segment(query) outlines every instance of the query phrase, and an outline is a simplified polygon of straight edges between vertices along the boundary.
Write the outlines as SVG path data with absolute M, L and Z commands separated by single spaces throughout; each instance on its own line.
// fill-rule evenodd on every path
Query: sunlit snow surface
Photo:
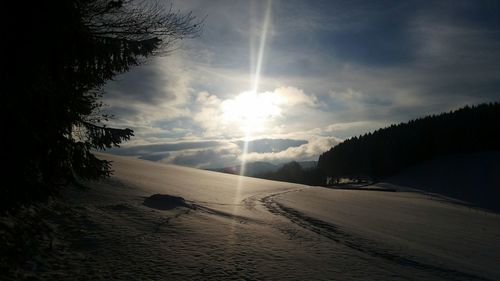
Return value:
M 500 216 L 414 192 L 395 192 L 336 190 L 249 178 L 244 178 L 238 191 L 238 176 L 167 165 L 103 154 L 99 156 L 114 161 L 115 176 L 103 183 L 93 184 L 89 191 L 71 191 L 66 194 L 67 202 L 74 206 L 83 229 L 74 230 L 71 223 L 66 226 L 68 233 L 77 232 L 63 258 L 67 264 L 60 272 L 48 272 L 45 276 L 60 279 L 80 278 L 142 280 L 476 280 L 500 280 Z M 159 210 L 143 205 L 144 199 L 154 194 L 163 194 L 183 197 L 186 204 L 170 210 Z

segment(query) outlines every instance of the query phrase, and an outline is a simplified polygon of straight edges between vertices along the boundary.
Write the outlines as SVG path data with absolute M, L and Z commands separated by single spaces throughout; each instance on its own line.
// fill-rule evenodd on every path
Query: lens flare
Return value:
M 227 105 L 227 108 L 233 108 L 228 111 L 228 115 L 242 119 L 242 123 L 244 127 L 245 135 L 243 150 L 241 156 L 240 175 L 236 192 L 235 202 L 239 202 L 240 193 L 246 168 L 246 155 L 248 152 L 248 143 L 251 138 L 251 133 L 253 128 L 258 128 L 258 122 L 262 122 L 264 120 L 270 115 L 279 114 L 279 107 L 273 107 L 273 103 L 268 100 L 266 100 L 265 95 L 259 95 L 258 92 L 266 42 L 268 34 L 269 26 L 271 19 L 271 13 L 272 1 L 268 0 L 266 8 L 262 28 L 255 72 L 253 77 L 252 90 L 248 92 L 240 94 L 239 98 L 232 107 Z

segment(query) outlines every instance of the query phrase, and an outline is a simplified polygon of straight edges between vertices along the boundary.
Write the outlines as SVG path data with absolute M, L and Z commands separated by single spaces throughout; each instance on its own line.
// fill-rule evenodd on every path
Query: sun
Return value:
M 282 97 L 271 92 L 257 93 L 253 91 L 247 91 L 239 94 L 233 99 L 225 100 L 222 104 L 222 109 L 224 120 L 228 122 L 235 122 L 244 132 L 251 132 L 262 131 L 266 129 L 266 126 L 272 118 L 281 115 L 281 106 L 284 102 Z

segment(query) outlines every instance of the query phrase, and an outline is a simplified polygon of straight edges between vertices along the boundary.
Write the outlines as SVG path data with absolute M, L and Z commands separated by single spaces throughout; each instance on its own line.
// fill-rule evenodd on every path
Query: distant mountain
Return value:
M 262 175 L 262 174 L 275 172 L 282 167 L 288 163 L 274 164 L 267 162 L 261 161 L 252 162 L 246 163 L 245 170 L 245 176 L 253 176 Z M 214 169 L 210 169 L 208 170 L 219 172 L 234 174 L 240 174 L 241 165 L 236 165 L 238 166 L 233 166 Z M 301 161 L 295 163 L 298 163 L 302 169 L 306 170 L 316 168 L 317 164 L 317 161 Z
M 267 162 L 259 161 L 255 161 L 257 162 L 252 162 L 246 163 L 245 168 L 244 175 L 249 176 L 253 176 L 264 173 L 277 171 L 276 170 L 280 167 L 278 166 Z M 234 174 L 240 174 L 241 170 L 241 164 L 236 166 L 227 167 L 215 169 L 211 169 L 209 170 L 220 172 Z
M 311 169 L 316 168 L 318 162 L 316 161 L 297 161 L 297 162 L 302 168 L 303 169 Z M 284 165 L 279 165 L 282 166 Z

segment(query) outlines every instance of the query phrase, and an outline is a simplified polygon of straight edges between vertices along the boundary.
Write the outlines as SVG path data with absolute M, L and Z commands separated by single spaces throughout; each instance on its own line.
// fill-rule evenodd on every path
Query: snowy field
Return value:
M 90 191 L 73 190 L 65 193 L 65 199 L 70 208 L 57 224 L 60 241 L 56 243 L 59 253 L 53 260 L 51 269 L 39 274 L 42 279 L 129 280 L 500 280 L 500 216 L 495 214 L 415 192 L 394 192 L 337 190 L 249 178 L 108 155 L 99 154 L 102 158 L 113 160 L 114 176 L 104 182 L 91 184 Z M 172 197 L 151 197 L 154 193 L 182 197 L 185 201 Z

